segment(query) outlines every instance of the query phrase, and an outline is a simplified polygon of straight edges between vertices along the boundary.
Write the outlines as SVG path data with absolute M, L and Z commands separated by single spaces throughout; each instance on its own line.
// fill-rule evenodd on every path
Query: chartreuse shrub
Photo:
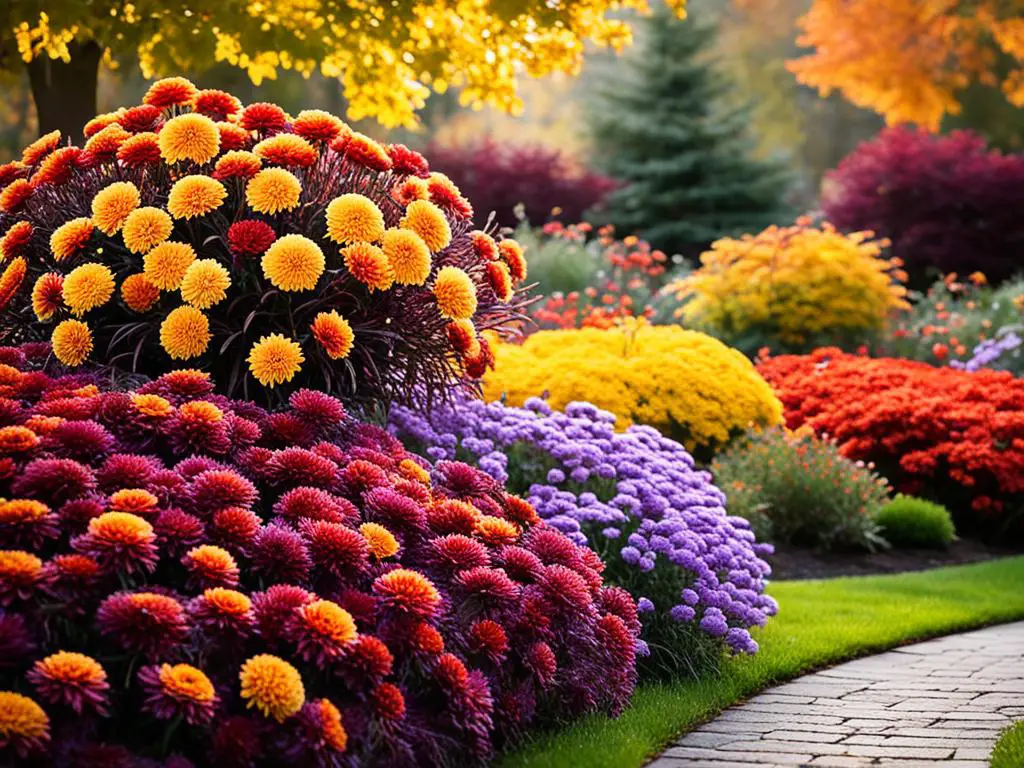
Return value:
M 750 355 L 764 345 L 774 350 L 801 351 L 827 343 L 853 347 L 880 334 L 890 314 L 907 306 L 896 262 L 881 255 L 886 242 L 872 239 L 868 233 L 842 234 L 826 223 L 816 227 L 804 219 L 789 227 L 771 227 L 756 235 L 719 239 L 701 257 L 701 267 L 668 287 L 682 305 L 675 312 L 684 324 L 702 328 Z
M 877 517 L 888 496 L 887 483 L 869 469 L 842 456 L 832 442 L 816 438 L 812 432 L 790 433 L 781 428 L 752 432 L 717 456 L 711 466 L 717 484 L 726 494 L 729 513 L 749 519 L 759 538 L 774 542 L 829 549 L 856 547 L 870 549 L 886 545 L 880 533 Z
M 587 402 L 617 415 L 619 427 L 641 424 L 652 426 L 702 458 L 722 447 L 752 424 L 766 426 L 781 422 L 781 406 L 771 389 L 742 354 L 705 334 L 670 326 L 651 326 L 640 320 L 607 330 L 593 329 L 543 331 L 529 336 L 522 345 L 502 344 L 495 349 L 496 369 L 484 376 L 484 397 L 518 406 L 544 392 L 552 408 L 561 409 L 573 401 Z
M 0 758 L 0 764 L 113 765 L 174 761 L 174 765 L 440 765 L 481 762 L 528 726 L 594 711 L 619 713 L 633 692 L 639 629 L 635 602 L 623 589 L 604 586 L 599 557 L 540 521 L 531 505 L 476 468 L 452 461 L 428 465 L 383 431 L 348 418 L 339 400 L 304 388 L 291 394 L 287 408 L 271 414 L 252 403 L 214 395 L 211 379 L 195 370 L 168 373 L 132 392 L 102 391 L 84 375 L 51 375 L 41 368 L 50 347 L 0 348 Z
M 876 518 L 882 534 L 889 543 L 897 547 L 915 547 L 941 549 L 948 547 L 955 537 L 955 528 L 949 511 L 942 505 L 899 493 L 883 506 Z
M 990 762 L 991 768 L 1018 768 L 1024 764 L 1024 721 L 1020 721 L 1003 732 L 994 748 Z
M 473 207 L 445 175 L 430 172 L 425 158 L 401 145 L 380 145 L 328 113 L 312 110 L 291 117 L 275 104 L 257 103 L 244 108 L 234 96 L 218 91 L 199 91 L 182 77 L 155 82 L 139 106 L 98 117 L 86 126 L 84 147 L 64 146 L 57 131 L 26 147 L 21 160 L 0 167 L 0 247 L 8 264 L 0 280 L 0 331 L 11 340 L 51 340 L 56 358 L 70 367 L 97 362 L 124 371 L 156 375 L 184 364 L 210 370 L 220 390 L 265 402 L 283 402 L 288 391 L 304 386 L 366 402 L 435 394 L 455 381 L 479 376 L 490 361 L 487 342 L 478 338 L 478 327 L 499 328 L 515 316 L 515 283 L 526 276 L 520 246 L 473 228 Z

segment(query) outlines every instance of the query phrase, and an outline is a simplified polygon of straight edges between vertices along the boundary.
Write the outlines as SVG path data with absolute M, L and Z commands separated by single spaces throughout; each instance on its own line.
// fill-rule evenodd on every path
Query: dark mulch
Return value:
M 777 545 L 775 554 L 767 559 L 773 568 L 772 579 L 808 579 L 893 573 L 923 570 L 944 566 L 978 562 L 1011 555 L 1024 553 L 1024 549 L 1001 547 L 970 539 L 962 539 L 954 542 L 948 550 L 902 549 L 891 549 L 873 553 L 851 552 L 825 552 L 784 545 Z

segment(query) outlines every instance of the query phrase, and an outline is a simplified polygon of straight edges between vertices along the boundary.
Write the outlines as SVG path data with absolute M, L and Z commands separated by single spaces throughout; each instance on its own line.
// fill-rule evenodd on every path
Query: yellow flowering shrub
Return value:
M 682 303 L 675 313 L 684 323 L 704 329 L 749 353 L 764 344 L 790 349 L 827 343 L 859 342 L 883 328 L 889 314 L 908 307 L 899 261 L 881 257 L 887 241 L 871 239 L 870 233 L 843 234 L 827 223 L 815 228 L 804 219 L 789 228 L 771 227 L 758 234 L 718 240 L 702 255 L 700 268 L 666 288 Z
M 644 423 L 683 443 L 692 452 L 707 456 L 752 425 L 774 425 L 781 422 L 781 404 L 747 358 L 709 335 L 672 326 L 652 326 L 639 322 L 606 330 L 593 328 L 542 331 L 529 336 L 522 345 L 498 344 L 495 348 L 496 367 L 482 379 L 486 400 L 503 399 L 519 407 L 529 398 L 547 392 L 551 406 L 559 410 L 572 401 L 587 401 L 616 414 L 618 428 Z

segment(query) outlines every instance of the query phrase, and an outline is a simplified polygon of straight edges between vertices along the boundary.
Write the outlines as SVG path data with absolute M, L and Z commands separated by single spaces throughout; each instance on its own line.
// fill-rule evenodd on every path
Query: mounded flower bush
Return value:
M 1024 380 L 1007 373 L 982 370 L 973 373 L 906 360 L 848 355 L 836 349 L 820 349 L 809 355 L 772 357 L 760 362 L 758 368 L 779 395 L 785 407 L 787 425 L 793 429 L 806 424 L 817 433 L 832 436 L 845 456 L 870 462 L 902 493 L 929 497 L 949 506 L 958 520 L 958 530 L 996 530 L 1012 528 L 1022 534 L 1019 512 L 1024 488 Z
M 639 625 L 635 603 L 625 590 L 603 585 L 601 559 L 538 519 L 531 504 L 506 492 L 497 480 L 462 463 L 417 460 L 386 432 L 347 418 L 338 399 L 305 389 L 292 393 L 289 408 L 271 414 L 251 403 L 215 395 L 208 375 L 178 370 L 130 392 L 101 391 L 85 375 L 49 375 L 40 365 L 51 354 L 47 344 L 0 348 L 0 753 L 5 764 L 126 765 L 143 758 L 176 765 L 440 765 L 481 762 L 529 724 L 592 711 L 619 712 L 634 688 Z
M 521 345 L 503 343 L 495 348 L 496 368 L 484 377 L 484 393 L 487 400 L 501 400 L 518 407 L 539 393 L 547 393 L 550 407 L 561 410 L 574 401 L 587 402 L 615 414 L 622 428 L 637 424 L 651 425 L 703 459 L 752 425 L 767 426 L 781 422 L 781 407 L 772 390 L 742 354 L 705 334 L 670 326 L 650 326 L 642 321 L 607 330 L 592 329 L 543 331 L 530 335 Z
M 616 416 L 587 403 L 572 403 L 559 412 L 538 397 L 528 400 L 524 408 L 467 399 L 425 414 L 406 408 L 392 409 L 391 430 L 439 461 L 468 458 L 493 477 L 526 497 L 543 519 L 579 544 L 592 546 L 608 565 L 606 579 L 629 590 L 638 599 L 650 654 L 642 664 L 651 674 L 697 674 L 717 664 L 723 645 L 738 653 L 754 653 L 758 647 L 748 631 L 775 613 L 777 604 L 763 592 L 770 569 L 761 558 L 772 549 L 756 542 L 747 520 L 727 515 L 724 496 L 706 472 L 697 470 L 686 448 L 645 425 L 615 431 Z
M 473 228 L 473 207 L 445 175 L 431 172 L 425 158 L 401 145 L 381 145 L 327 113 L 310 109 L 292 117 L 272 103 L 242 104 L 227 92 L 198 89 L 182 77 L 155 82 L 139 106 L 99 116 L 86 125 L 84 147 L 64 146 L 59 132 L 49 133 L 25 149 L 21 160 L 0 166 L 0 248 L 6 267 L 0 278 L 0 327 L 9 340 L 51 339 L 56 357 L 69 367 L 94 362 L 152 376 L 186 364 L 209 369 L 222 391 L 266 402 L 284 402 L 286 392 L 308 386 L 349 399 L 378 401 L 443 391 L 455 380 L 478 377 L 490 362 L 487 342 L 478 337 L 477 328 L 501 329 L 516 316 L 515 283 L 526 276 L 525 260 L 517 243 Z

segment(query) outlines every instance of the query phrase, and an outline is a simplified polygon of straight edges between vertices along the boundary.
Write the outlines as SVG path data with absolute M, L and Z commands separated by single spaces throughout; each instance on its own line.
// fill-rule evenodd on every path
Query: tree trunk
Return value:
M 42 55 L 35 58 L 27 65 L 32 93 L 37 110 L 40 135 L 59 129 L 64 140 L 69 138 L 76 143 L 82 139 L 84 125 L 96 114 L 98 70 L 102 54 L 100 46 L 92 41 L 68 44 L 72 59 L 68 63 Z

